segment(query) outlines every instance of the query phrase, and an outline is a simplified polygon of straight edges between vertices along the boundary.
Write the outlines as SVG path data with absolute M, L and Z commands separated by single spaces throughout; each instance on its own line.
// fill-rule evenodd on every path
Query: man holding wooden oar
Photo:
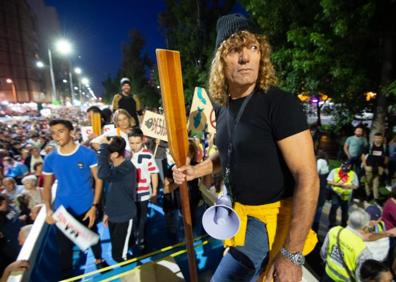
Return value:
M 317 201 L 319 184 L 316 170 L 312 139 L 306 123 L 306 119 L 296 98 L 291 94 L 274 87 L 276 83 L 275 71 L 270 60 L 270 47 L 266 37 L 261 35 L 251 22 L 241 15 L 233 14 L 219 18 L 217 25 L 216 52 L 212 62 L 209 85 L 210 93 L 215 103 L 217 128 L 216 144 L 219 150 L 218 154 L 195 166 L 184 166 L 174 169 L 174 178 L 176 183 L 182 183 L 214 172 L 222 167 L 226 186 L 233 199 L 233 206 L 241 221 L 241 227 L 234 237 L 225 241 L 225 245 L 230 248 L 228 253 L 224 255 L 211 281 L 256 281 L 266 268 L 266 280 L 301 282 L 305 254 L 312 250 L 317 241 L 315 234 L 310 231 Z

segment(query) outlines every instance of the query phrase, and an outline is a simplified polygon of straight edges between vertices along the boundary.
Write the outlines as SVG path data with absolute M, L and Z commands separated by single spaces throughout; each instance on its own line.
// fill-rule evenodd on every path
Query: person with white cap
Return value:
M 138 111 L 140 113 L 141 109 L 140 101 L 137 95 L 132 95 L 131 92 L 132 86 L 131 82 L 129 78 L 124 77 L 120 81 L 121 88 L 121 92 L 115 95 L 112 102 L 112 108 L 114 113 L 117 109 L 125 109 L 135 121 L 135 126 L 139 127 Z

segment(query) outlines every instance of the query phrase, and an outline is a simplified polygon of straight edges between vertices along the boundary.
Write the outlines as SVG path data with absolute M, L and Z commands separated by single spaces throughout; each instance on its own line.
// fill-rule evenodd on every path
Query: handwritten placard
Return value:
M 144 117 L 141 126 L 142 132 L 143 130 L 144 135 L 157 139 L 163 140 L 164 141 L 168 143 L 165 117 L 163 115 L 153 112 L 149 111 L 145 111 Z
M 204 88 L 196 87 L 194 93 L 193 99 L 188 122 L 188 129 L 193 133 L 206 131 L 212 134 L 216 133 L 216 123 L 214 110 L 211 102 Z

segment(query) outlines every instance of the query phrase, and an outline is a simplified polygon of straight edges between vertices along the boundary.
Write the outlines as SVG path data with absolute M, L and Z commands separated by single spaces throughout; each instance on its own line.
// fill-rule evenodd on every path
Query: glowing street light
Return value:
M 88 86 L 90 82 L 88 78 L 85 77 L 81 79 L 82 84 L 85 84 L 83 85 Z
M 65 39 L 60 39 L 55 43 L 56 51 L 59 53 L 66 56 L 72 53 L 73 50 L 72 45 L 70 42 Z
M 37 61 L 36 64 L 37 67 L 40 68 L 44 68 L 45 65 L 44 64 L 42 61 Z
M 75 69 L 74 67 L 74 72 L 79 75 L 82 73 L 82 69 L 78 67 L 76 67 Z
M 16 88 L 14 81 L 10 78 L 6 78 L 6 80 L 5 80 L 7 84 L 11 84 L 12 92 L 14 100 L 15 103 L 19 102 L 18 101 L 17 97 Z
M 62 82 L 66 84 L 67 83 L 69 82 L 65 79 L 63 79 Z

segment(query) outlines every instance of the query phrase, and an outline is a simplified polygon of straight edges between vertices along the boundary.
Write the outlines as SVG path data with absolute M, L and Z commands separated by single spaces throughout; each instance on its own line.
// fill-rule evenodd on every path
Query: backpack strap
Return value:
M 344 228 L 340 228 L 340 229 L 337 234 L 337 245 L 342 259 L 343 267 L 347 270 L 348 274 L 349 275 L 352 282 L 354 282 L 356 281 L 355 276 L 352 272 L 348 267 L 344 259 L 344 254 L 341 249 L 340 242 L 340 235 Z

